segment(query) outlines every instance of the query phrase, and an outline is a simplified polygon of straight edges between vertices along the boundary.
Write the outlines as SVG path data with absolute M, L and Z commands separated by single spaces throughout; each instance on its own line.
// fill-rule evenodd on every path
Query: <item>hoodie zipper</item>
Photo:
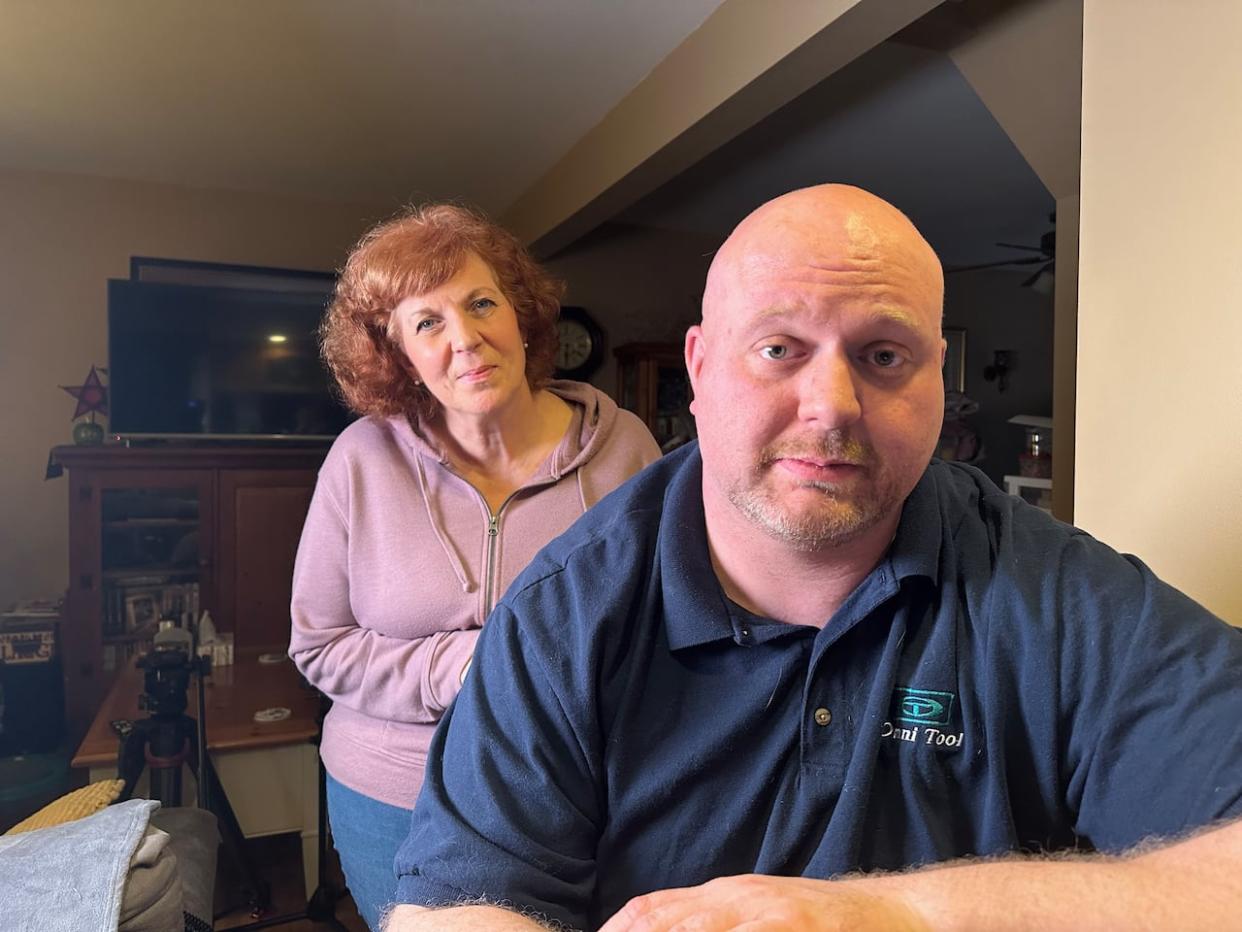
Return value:
M 540 481 L 522 486 L 510 493 L 493 514 L 483 494 L 463 476 L 449 465 L 448 470 L 458 476 L 479 498 L 487 515 L 487 543 L 484 570 L 484 608 L 482 620 L 486 619 L 494 607 L 495 587 L 494 581 L 497 543 L 499 535 L 499 522 L 505 508 L 514 497 L 521 492 L 547 485 L 554 485 L 564 477 L 564 473 L 554 473 Z M 585 462 L 579 462 L 583 454 L 597 439 L 594 434 L 579 453 L 571 465 L 576 473 L 585 466 Z M 590 423 L 593 429 L 598 425 L 601 412 L 597 406 L 591 413 Z M 430 511 L 430 497 L 424 485 L 424 503 Z M 447 466 L 447 460 L 441 456 L 438 461 L 441 466 Z M 447 548 L 442 539 L 441 546 Z
M 482 493 L 475 489 L 488 514 L 487 537 L 488 535 L 484 569 L 484 609 L 482 620 L 486 620 L 494 607 L 494 573 L 499 532 L 499 521 L 504 510 L 517 494 L 525 489 L 547 484 L 545 480 L 530 486 L 524 486 L 511 492 L 502 502 L 496 512 L 492 513 Z M 474 488 L 468 481 L 467 486 Z
M 500 513 L 509 499 L 507 498 L 495 515 L 491 514 L 489 509 L 487 534 L 488 540 L 484 569 L 485 577 L 484 608 L 483 618 L 487 618 L 492 609 L 494 564 L 497 540 L 499 531 L 498 526 Z
M 496 512 L 492 513 L 482 493 L 470 483 L 464 479 L 466 485 L 475 491 L 488 514 L 487 533 L 487 544 L 484 571 L 484 603 L 483 622 L 489 616 L 494 607 L 494 585 L 496 549 L 498 543 L 500 518 L 508 504 L 518 495 L 523 492 L 549 485 L 554 485 L 563 478 L 563 474 L 552 474 L 542 479 L 520 487 L 511 492 L 501 503 Z

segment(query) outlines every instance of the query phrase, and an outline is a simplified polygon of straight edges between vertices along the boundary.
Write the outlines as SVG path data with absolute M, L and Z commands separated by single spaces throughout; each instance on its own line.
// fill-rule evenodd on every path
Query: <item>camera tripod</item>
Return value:
M 150 713 L 146 719 L 110 723 L 120 739 L 117 775 L 124 780 L 120 801 L 131 796 L 145 766 L 150 773 L 150 796 L 168 807 L 182 805 L 182 767 L 189 763 L 197 777 L 197 806 L 215 813 L 224 850 L 241 877 L 241 890 L 254 921 L 237 929 L 258 930 L 305 918 L 325 923 L 339 932 L 346 929 L 335 917 L 335 904 L 341 894 L 326 880 L 325 867 L 327 860 L 325 772 L 321 761 L 319 767 L 318 885 L 302 911 L 274 917 L 262 917 L 270 905 L 270 886 L 260 875 L 246 849 L 242 830 L 205 746 L 205 713 L 204 678 L 209 672 L 209 662 L 180 649 L 160 649 L 158 642 L 154 651 L 138 662 L 145 671 L 145 690 L 138 704 Z M 198 722 L 186 715 L 188 678 L 197 673 Z

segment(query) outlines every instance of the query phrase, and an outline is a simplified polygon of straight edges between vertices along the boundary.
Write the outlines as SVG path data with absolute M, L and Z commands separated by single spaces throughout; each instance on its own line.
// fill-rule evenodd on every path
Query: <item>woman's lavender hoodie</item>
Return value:
M 327 770 L 345 786 L 391 805 L 412 808 L 421 785 L 426 751 L 436 724 L 455 696 L 483 622 L 506 588 L 542 546 L 569 527 L 586 509 L 660 455 L 642 421 L 587 384 L 557 380 L 548 389 L 570 403 L 574 415 L 564 438 L 533 478 L 511 496 L 493 518 L 483 497 L 453 470 L 428 433 L 402 419 L 359 419 L 339 436 L 324 462 L 303 530 L 294 571 L 290 655 L 309 681 L 334 701 L 325 723 L 321 753 Z

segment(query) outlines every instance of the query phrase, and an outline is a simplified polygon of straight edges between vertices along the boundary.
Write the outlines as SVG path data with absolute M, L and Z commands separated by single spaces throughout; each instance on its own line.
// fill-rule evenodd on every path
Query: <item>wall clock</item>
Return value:
M 563 306 L 561 310 L 557 326 L 559 343 L 555 364 L 557 377 L 585 381 L 598 367 L 603 359 L 604 343 L 603 331 L 590 315 L 581 307 Z

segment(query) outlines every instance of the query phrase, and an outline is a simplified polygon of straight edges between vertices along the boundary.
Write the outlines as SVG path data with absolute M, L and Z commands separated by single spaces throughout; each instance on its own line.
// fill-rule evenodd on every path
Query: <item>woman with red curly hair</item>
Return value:
M 502 593 L 538 550 L 612 489 L 660 455 L 644 424 L 588 384 L 552 380 L 560 286 L 539 267 L 511 234 L 472 211 L 440 203 L 410 210 L 365 235 L 347 261 L 321 331 L 324 355 L 349 406 L 361 416 L 340 435 L 323 464 L 299 546 L 293 585 L 290 655 L 309 681 L 334 701 L 324 726 L 321 754 L 327 770 L 330 824 L 349 886 L 362 915 L 373 929 L 395 889 L 393 858 L 406 833 L 434 726 L 461 687 L 483 622 Z

